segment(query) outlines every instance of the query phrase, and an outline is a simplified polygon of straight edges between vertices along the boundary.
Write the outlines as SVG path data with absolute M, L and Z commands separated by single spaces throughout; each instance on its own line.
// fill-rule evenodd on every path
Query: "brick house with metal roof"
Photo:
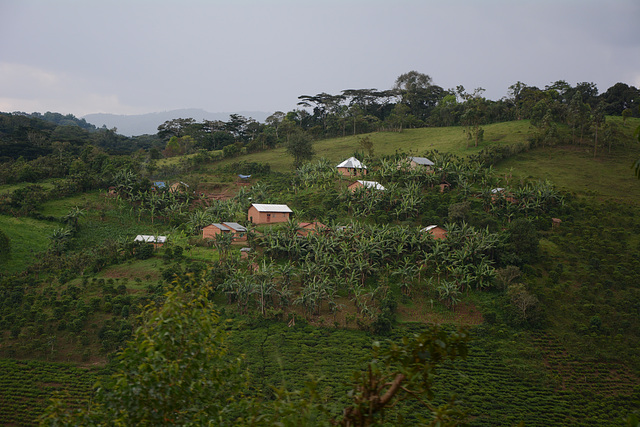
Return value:
M 221 223 L 213 223 L 207 226 L 202 229 L 202 238 L 204 239 L 211 238 L 209 239 L 215 238 L 216 235 L 221 234 L 227 233 L 232 234 L 235 240 L 245 241 L 248 238 L 246 237 L 247 229 L 243 226 L 234 222 L 225 222 Z
M 252 204 L 248 211 L 248 220 L 254 224 L 263 224 L 287 222 L 291 213 L 293 212 L 287 205 L 279 204 Z

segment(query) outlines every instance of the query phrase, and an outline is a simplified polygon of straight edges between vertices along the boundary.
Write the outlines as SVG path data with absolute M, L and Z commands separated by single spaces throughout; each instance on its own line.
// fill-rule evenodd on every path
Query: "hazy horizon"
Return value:
M 0 111 L 57 112 L 80 117 L 96 113 L 127 115 L 196 108 L 212 112 L 241 111 L 287 112 L 295 109 L 300 95 L 337 94 L 346 89 L 390 89 L 398 76 L 412 70 L 431 75 L 433 83 L 447 89 L 463 84 L 468 90 L 483 86 L 487 98 L 497 100 L 507 95 L 508 87 L 518 81 L 541 88 L 561 79 L 572 85 L 582 82 L 594 82 L 601 93 L 619 81 L 640 87 L 640 3 L 633 0 L 570 0 L 558 1 L 456 0 L 449 2 L 402 0 L 393 2 L 356 0 L 315 2 L 305 0 L 239 1 L 166 0 L 125 2 L 118 0 L 91 2 L 76 0 L 4 0 L 0 5 Z

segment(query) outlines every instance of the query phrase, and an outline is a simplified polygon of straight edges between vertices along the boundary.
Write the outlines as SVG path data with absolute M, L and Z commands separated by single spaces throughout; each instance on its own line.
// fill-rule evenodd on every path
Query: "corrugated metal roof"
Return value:
M 362 169 L 366 169 L 367 167 L 361 163 L 358 159 L 354 157 L 350 157 L 341 163 L 336 166 L 338 168 L 351 168 Z
M 134 241 L 140 241 L 150 243 L 165 243 L 167 238 L 164 236 L 143 235 L 137 235 Z
M 410 161 L 412 161 L 417 164 L 428 166 L 433 166 L 434 164 L 432 161 L 427 158 L 421 157 L 409 157 Z
M 373 188 L 377 190 L 385 190 L 385 187 L 375 181 L 368 181 L 358 180 L 358 182 L 362 184 L 365 188 Z
M 212 225 L 218 228 L 223 231 L 229 231 L 231 230 L 224 225 L 219 223 L 213 223 L 210 225 Z
M 259 212 L 290 212 L 288 213 L 294 212 L 285 204 L 252 204 L 252 206 L 256 208 Z
M 420 229 L 422 230 L 420 231 L 427 232 L 437 227 L 437 225 L 430 225 L 422 229 Z
M 232 229 L 237 232 L 246 232 L 247 230 L 245 227 L 235 222 L 224 222 L 223 224 L 228 227 Z

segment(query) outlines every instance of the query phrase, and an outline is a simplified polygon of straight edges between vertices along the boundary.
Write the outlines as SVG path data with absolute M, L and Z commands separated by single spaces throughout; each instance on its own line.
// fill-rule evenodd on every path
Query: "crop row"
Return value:
M 54 363 L 0 359 L 0 421 L 0 425 L 33 425 L 37 423 L 37 418 L 44 410 L 49 403 L 49 399 L 59 392 L 58 397 L 65 401 L 66 407 L 77 407 L 88 401 L 92 394 L 92 387 L 100 375 L 98 371 L 78 368 L 70 365 Z

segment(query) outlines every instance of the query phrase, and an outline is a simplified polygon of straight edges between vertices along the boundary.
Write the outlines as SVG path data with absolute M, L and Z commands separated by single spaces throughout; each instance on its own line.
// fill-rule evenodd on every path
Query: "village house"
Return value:
M 347 187 L 354 193 L 357 189 L 362 188 L 372 189 L 379 190 L 385 190 L 385 187 L 375 181 L 368 181 L 358 180 Z
M 517 203 L 517 201 L 513 196 L 511 193 L 505 192 L 505 189 L 500 187 L 498 188 L 491 189 L 491 194 L 492 192 L 491 198 L 494 202 L 501 197 L 504 197 L 505 200 L 511 203 Z
M 136 242 L 152 243 L 155 249 L 159 248 L 159 247 L 163 246 L 164 243 L 166 243 L 167 237 L 165 236 L 143 235 L 137 235 L 134 240 Z
M 367 167 L 363 164 L 355 157 L 350 157 L 342 162 L 336 166 L 339 172 L 344 176 L 362 176 L 367 174 Z
M 185 183 L 180 181 L 175 183 L 170 186 L 169 191 L 174 192 L 185 192 L 189 189 L 189 185 Z
M 252 249 L 248 247 L 244 247 L 240 249 L 240 259 L 248 259 L 249 257 L 249 255 L 252 251 Z
M 430 233 L 433 237 L 435 239 L 445 239 L 447 234 L 447 231 L 441 227 L 440 227 L 436 225 L 431 225 L 421 229 L 422 232 L 426 232 Z
M 421 167 L 428 171 L 431 170 L 434 165 L 434 164 L 430 159 L 423 157 L 408 157 L 407 160 L 409 164 L 410 169 L 416 169 L 417 167 Z
M 207 226 L 202 229 L 202 239 L 213 239 L 216 235 L 229 233 L 233 236 L 234 240 L 244 241 L 248 238 L 246 236 L 247 230 L 245 227 L 235 222 L 225 222 L 221 223 L 213 223 Z
M 317 221 L 312 222 L 303 222 L 299 223 L 299 229 L 297 234 L 303 237 L 315 232 L 328 229 L 327 226 Z
M 274 223 L 287 222 L 291 213 L 293 212 L 287 205 L 279 204 L 252 204 L 248 211 L 248 220 L 254 224 L 263 224 Z

